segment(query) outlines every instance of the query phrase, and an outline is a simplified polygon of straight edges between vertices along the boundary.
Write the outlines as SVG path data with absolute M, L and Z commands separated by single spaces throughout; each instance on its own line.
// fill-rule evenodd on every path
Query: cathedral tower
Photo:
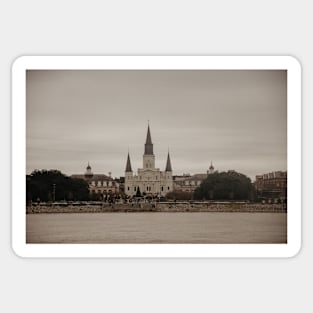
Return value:
M 172 169 L 169 152 L 168 154 L 165 171 L 160 171 L 160 169 L 155 167 L 155 156 L 153 152 L 153 144 L 151 138 L 150 128 L 148 123 L 148 126 L 146 140 L 144 147 L 143 164 L 143 168 L 138 168 L 137 173 L 133 173 L 131 165 L 129 153 L 128 153 L 125 172 L 125 191 L 126 195 L 131 196 L 136 196 L 136 195 L 140 189 L 141 195 L 152 196 L 165 196 L 169 192 L 173 190 L 173 182 Z

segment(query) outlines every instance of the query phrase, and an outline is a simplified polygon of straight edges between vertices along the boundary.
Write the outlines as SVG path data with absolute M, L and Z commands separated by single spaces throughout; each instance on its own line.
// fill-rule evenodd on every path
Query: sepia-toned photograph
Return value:
M 211 69 L 175 70 L 166 69 L 128 70 L 101 69 L 96 70 L 28 69 L 26 73 L 26 209 L 26 244 L 261 244 L 287 244 L 287 70 L 215 70 Z

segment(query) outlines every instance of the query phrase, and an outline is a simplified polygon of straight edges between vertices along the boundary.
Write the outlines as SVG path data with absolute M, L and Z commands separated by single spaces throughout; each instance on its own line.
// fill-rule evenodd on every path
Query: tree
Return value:
M 166 198 L 168 199 L 179 200 L 191 200 L 192 198 L 192 192 L 188 192 L 184 191 L 175 190 L 166 194 Z
M 89 194 L 88 183 L 82 179 L 72 178 L 67 176 L 63 174 L 57 170 L 36 170 L 26 177 L 26 188 L 27 202 L 31 201 L 37 201 L 38 198 L 40 201 L 63 200 L 88 200 Z
M 209 175 L 194 192 L 194 198 L 200 200 L 251 200 L 253 196 L 254 190 L 253 186 L 249 178 L 243 174 L 233 171 L 227 171 L 229 172 L 214 173 Z

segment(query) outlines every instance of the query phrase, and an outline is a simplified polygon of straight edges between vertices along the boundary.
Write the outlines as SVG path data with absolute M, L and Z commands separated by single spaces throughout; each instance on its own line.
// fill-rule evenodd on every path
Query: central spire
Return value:
M 144 154 L 147 155 L 153 155 L 153 146 L 151 138 L 149 123 L 148 124 L 147 136 L 146 138 L 145 149 Z

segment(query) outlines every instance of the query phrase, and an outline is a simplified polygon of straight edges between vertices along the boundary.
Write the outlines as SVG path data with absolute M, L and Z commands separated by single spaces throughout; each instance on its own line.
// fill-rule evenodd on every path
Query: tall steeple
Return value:
M 166 167 L 165 171 L 168 172 L 172 172 L 171 162 L 170 159 L 170 155 L 168 151 L 168 153 Z
M 132 172 L 131 164 L 130 159 L 129 152 L 128 154 L 126 168 L 125 172 Z
M 149 122 L 148 125 L 148 127 L 146 140 L 144 154 L 147 155 L 153 155 L 153 146 L 151 138 L 150 130 L 149 126 Z

